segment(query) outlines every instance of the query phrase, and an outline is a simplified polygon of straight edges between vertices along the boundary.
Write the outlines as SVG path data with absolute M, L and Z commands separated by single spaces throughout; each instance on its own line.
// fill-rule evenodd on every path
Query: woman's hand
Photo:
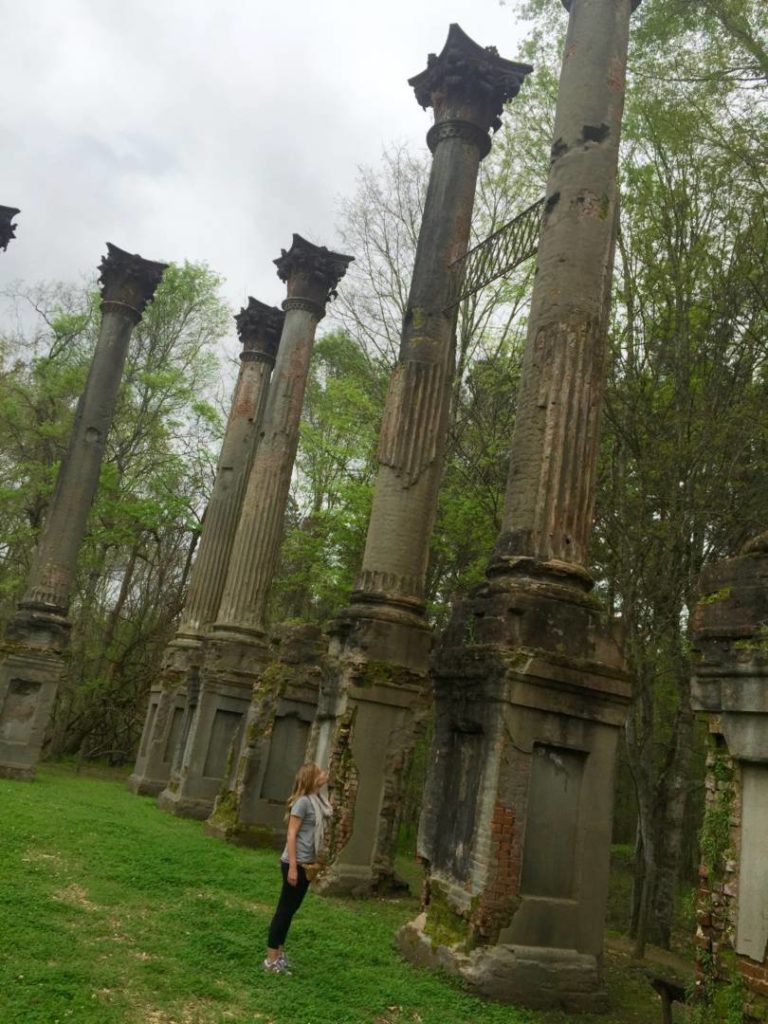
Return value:
M 287 876 L 287 880 L 290 885 L 295 886 L 298 884 L 298 870 L 296 864 L 292 865 L 289 865 Z

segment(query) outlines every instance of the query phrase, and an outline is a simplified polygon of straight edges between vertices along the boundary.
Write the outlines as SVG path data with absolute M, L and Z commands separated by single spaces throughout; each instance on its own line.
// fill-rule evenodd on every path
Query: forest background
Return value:
M 761 0 L 644 0 L 634 17 L 621 164 L 621 204 L 592 565 L 600 594 L 622 625 L 636 686 L 617 783 L 615 842 L 631 845 L 635 880 L 626 920 L 640 952 L 646 939 L 669 946 L 680 892 L 695 874 L 703 800 L 705 729 L 691 714 L 688 697 L 692 653 L 687 630 L 699 572 L 707 562 L 730 555 L 768 523 L 768 231 L 766 227 L 768 146 L 768 10 Z M 216 273 L 204 265 L 172 266 L 134 336 L 100 485 L 80 561 L 69 672 L 60 693 L 46 753 L 129 764 L 135 756 L 149 687 L 179 616 L 216 462 L 236 362 L 222 357 L 232 325 Z M 429 169 L 429 154 L 392 143 L 378 166 L 361 168 L 356 193 L 340 199 L 338 226 L 344 249 L 357 257 L 321 327 L 307 392 L 280 567 L 272 598 L 272 621 L 325 621 L 343 607 L 361 561 L 376 468 L 375 453 L 388 378 L 395 363 Z M 49 282 L 7 288 L 0 332 L 0 625 L 13 613 L 48 505 L 99 326 L 97 287 Z M 439 630 L 453 602 L 481 579 L 499 526 L 534 260 L 467 300 L 460 310 L 451 436 L 427 583 L 431 616 Z M 507 0 L 511 13 L 531 26 L 523 54 L 537 69 L 508 111 L 481 173 L 472 230 L 477 243 L 544 194 L 565 15 L 555 18 L 547 0 Z M 414 763 L 404 824 L 412 826 L 417 816 L 426 750 Z

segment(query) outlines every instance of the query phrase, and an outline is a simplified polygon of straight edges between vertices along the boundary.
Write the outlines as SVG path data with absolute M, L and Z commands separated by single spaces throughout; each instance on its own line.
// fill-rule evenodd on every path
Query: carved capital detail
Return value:
M 292 297 L 283 301 L 282 308 L 286 313 L 292 310 L 298 310 L 307 312 L 313 315 L 319 320 L 323 318 L 325 314 L 325 309 L 324 305 L 315 302 L 307 298 L 299 297 Z
M 13 219 L 20 211 L 19 209 L 7 206 L 0 205 L 0 249 L 6 250 L 9 241 L 15 237 L 16 225 L 10 223 Z
M 325 302 L 336 296 L 336 287 L 345 274 L 354 257 L 334 252 L 323 246 L 315 245 L 294 232 L 290 250 L 281 250 L 281 256 L 274 260 L 280 280 L 289 284 L 289 297 L 291 278 L 302 275 L 323 292 Z
M 434 124 L 427 133 L 426 141 L 431 152 L 434 153 L 437 146 L 442 140 L 458 138 L 477 146 L 482 160 L 491 150 L 491 141 L 486 132 L 471 122 L 459 120 L 446 120 Z
M 117 312 L 129 315 L 137 322 L 141 319 L 144 309 L 153 296 L 166 268 L 167 264 L 147 260 L 138 255 L 129 253 L 108 242 L 107 245 L 108 253 L 101 261 L 99 279 L 102 297 L 102 312 Z
M 238 336 L 243 347 L 240 359 L 245 362 L 261 359 L 274 363 L 284 323 L 284 313 L 276 307 L 271 307 L 249 296 L 247 307 L 242 308 L 234 318 L 237 326 Z
M 504 103 L 517 94 L 525 78 L 534 69 L 530 65 L 507 60 L 500 57 L 495 47 L 482 47 L 468 36 L 456 23 L 450 25 L 447 41 L 440 55 L 430 54 L 426 70 L 408 80 L 422 108 L 433 107 L 437 116 L 446 103 L 476 100 L 487 123 L 484 127 L 498 130 Z

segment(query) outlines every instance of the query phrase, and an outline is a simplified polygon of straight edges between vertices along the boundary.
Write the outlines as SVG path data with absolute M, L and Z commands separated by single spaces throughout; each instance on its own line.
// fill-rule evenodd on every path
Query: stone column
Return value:
M 559 88 L 552 151 L 502 529 L 485 583 L 456 608 L 433 660 L 436 724 L 419 836 L 419 852 L 428 869 L 424 913 L 399 933 L 399 945 L 409 958 L 457 972 L 487 996 L 533 1006 L 596 1010 L 604 1002 L 600 973 L 607 894 L 616 748 L 630 697 L 630 682 L 619 643 L 592 590 L 593 580 L 587 568 L 606 351 L 606 330 L 615 243 L 618 156 L 631 0 L 572 0 Z
M 284 302 L 285 320 L 259 442 L 246 488 L 219 610 L 213 629 L 206 638 L 198 701 L 181 761 L 158 800 L 160 806 L 182 816 L 208 817 L 223 778 L 230 775 L 232 758 L 237 754 L 254 681 L 269 657 L 266 614 L 270 586 L 277 564 L 293 465 L 298 443 L 300 417 L 316 328 L 351 258 L 312 244 L 295 234 L 291 248 L 275 261 L 280 279 L 286 282 L 288 295 Z
M 694 672 L 692 682 L 692 707 L 707 716 L 710 736 L 706 785 L 706 801 L 698 898 L 696 939 L 699 977 L 722 988 L 721 999 L 731 998 L 727 986 L 741 983 L 746 1012 L 756 1021 L 768 1013 L 768 762 L 768 648 L 766 626 L 768 619 L 768 533 L 747 544 L 740 555 L 713 565 L 703 572 L 699 585 L 700 599 L 693 616 Z
M 241 364 L 219 458 L 213 490 L 205 514 L 197 553 L 179 628 L 166 651 L 162 670 L 150 693 L 149 704 L 135 769 L 128 782 L 129 788 L 136 793 L 158 795 L 168 782 L 174 756 L 184 731 L 185 717 L 190 715 L 188 685 L 192 681 L 194 691 L 202 654 L 203 637 L 213 624 L 220 603 L 244 492 L 257 444 L 271 375 L 284 318 L 280 310 L 249 298 L 248 304 L 235 318 L 242 347 Z
M 80 548 L 98 483 L 107 434 L 111 425 L 131 333 L 160 282 L 165 266 L 131 255 L 108 243 L 108 254 L 101 263 L 102 305 L 101 329 L 84 390 L 78 404 L 67 453 L 62 464 L 25 593 L 8 628 L 0 665 L 0 775 L 23 779 L 33 779 L 62 669 L 62 655 L 68 641 L 69 625 L 67 617 Z
M 344 826 L 332 868 L 322 882 L 327 891 L 361 894 L 390 889 L 405 773 L 427 703 L 427 674 L 431 632 L 425 616 L 425 578 L 443 463 L 455 359 L 456 306 L 448 308 L 456 285 L 450 265 L 467 252 L 478 170 L 492 143 L 488 131 L 498 129 L 504 103 L 517 94 L 531 66 L 502 59 L 493 47 L 481 48 L 454 23 L 440 56 L 429 55 L 427 68 L 409 81 L 421 106 L 433 108 L 434 124 L 426 136 L 433 160 L 401 339 L 400 358 L 390 383 L 378 451 L 379 466 L 362 567 L 351 602 L 332 627 L 329 674 L 323 687 L 309 755 L 330 767 Z
M 20 211 L 19 209 L 0 205 L 0 249 L 6 250 L 9 243 L 15 236 L 16 225 L 11 223 L 13 219 Z

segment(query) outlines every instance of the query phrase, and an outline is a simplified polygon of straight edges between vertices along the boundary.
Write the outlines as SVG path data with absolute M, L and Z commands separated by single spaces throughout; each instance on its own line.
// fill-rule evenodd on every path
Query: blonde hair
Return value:
M 318 788 L 318 780 L 324 771 L 315 762 L 305 762 L 298 770 L 295 776 L 292 790 L 287 802 L 286 821 L 289 816 L 292 805 L 302 796 L 313 794 Z

